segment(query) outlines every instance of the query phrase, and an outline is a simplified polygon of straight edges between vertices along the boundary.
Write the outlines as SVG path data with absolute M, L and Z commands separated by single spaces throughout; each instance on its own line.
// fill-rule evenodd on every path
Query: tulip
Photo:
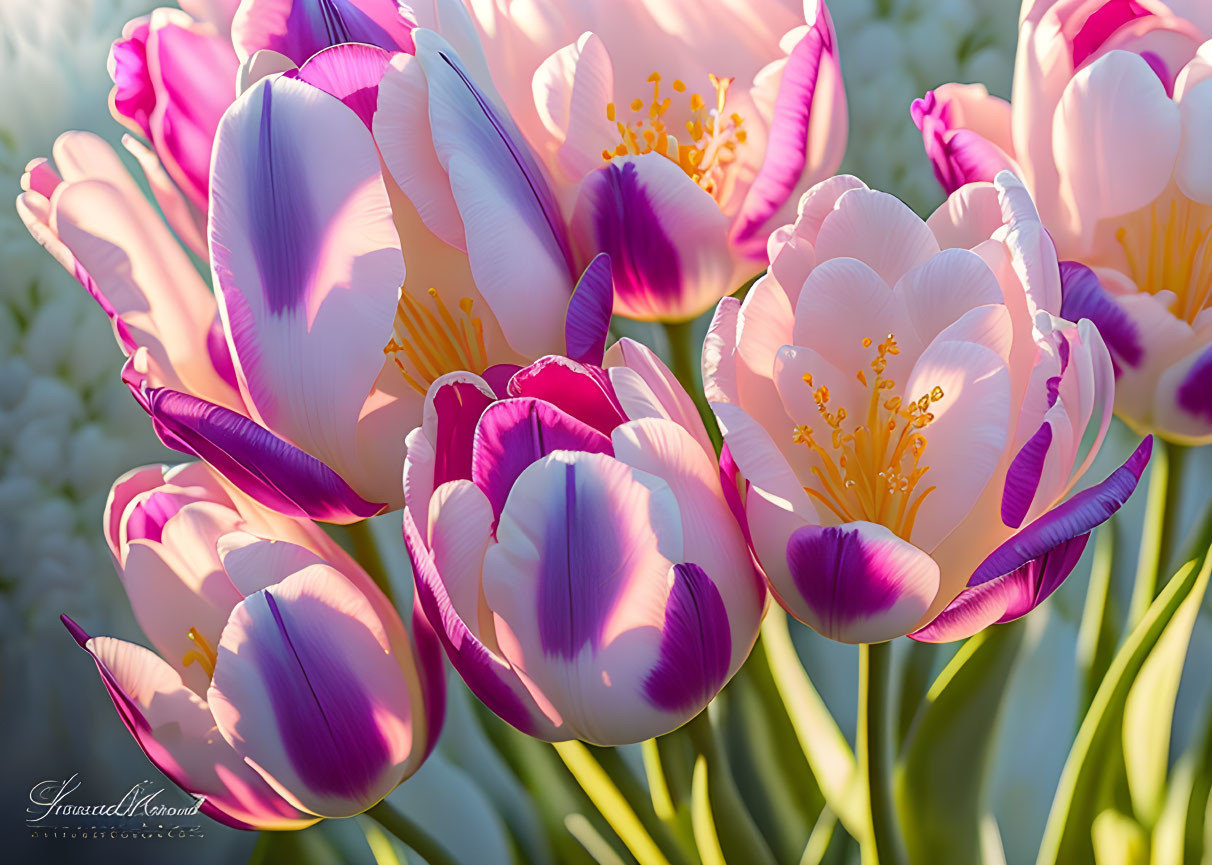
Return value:
M 207 465 L 195 462 L 170 469 L 152 466 L 134 470 L 116 481 L 104 512 L 105 535 L 136 618 L 156 651 L 112 637 L 92 637 L 65 615 L 64 622 L 77 641 L 93 658 L 121 718 L 151 761 L 186 792 L 204 799 L 200 810 L 227 825 L 245 829 L 295 829 L 325 817 L 350 816 L 374 805 L 419 767 L 435 742 L 443 720 L 444 682 L 440 651 L 423 617 L 414 616 L 412 633 L 368 575 L 315 524 L 269 511 L 228 485 Z
M 183 9 L 161 8 L 127 23 L 111 50 L 108 69 L 115 85 L 110 95 L 111 112 L 118 121 L 151 143 L 151 150 L 129 137 L 125 143 L 142 165 L 156 197 L 177 234 L 199 255 L 205 255 L 205 220 L 211 152 L 218 121 L 235 96 L 234 84 L 238 63 L 230 38 L 230 25 L 237 3 L 227 0 L 216 4 L 186 3 L 197 15 Z
M 969 182 L 992 180 L 997 171 L 1009 167 L 1025 179 L 1062 260 L 1063 316 L 1070 319 L 1089 318 L 1101 329 L 1116 366 L 1116 412 L 1134 428 L 1182 444 L 1212 443 L 1212 274 L 1207 237 L 1212 227 L 1212 189 L 1202 144 L 1212 132 L 1212 42 L 1212 6 L 1192 0 L 1125 2 L 1118 0 L 1027 0 L 1021 14 L 1016 72 L 1011 103 L 991 96 L 980 85 L 945 85 L 915 102 L 912 110 L 938 178 L 948 193 Z
M 602 251 L 614 259 L 617 314 L 639 319 L 677 321 L 693 318 L 763 269 L 766 235 L 791 217 L 798 195 L 837 169 L 845 146 L 847 122 L 835 33 L 822 0 L 748 3 L 623 0 L 609 5 L 573 0 L 519 10 L 515 4 L 500 1 L 468 4 L 482 33 L 487 64 L 509 110 L 550 171 L 567 212 L 579 267 Z
M 323 48 L 299 67 L 268 48 L 249 56 L 239 75 L 245 89 L 218 124 L 209 184 L 208 245 L 216 292 L 213 296 L 111 151 L 95 138 L 71 133 L 55 146 L 59 173 L 45 161 L 30 163 L 18 207 L 30 231 L 80 280 L 110 316 L 128 361 L 123 375 L 166 445 L 206 460 L 256 500 L 292 516 L 347 523 L 402 505 L 400 441 L 389 431 L 417 423 L 429 382 L 452 370 L 482 372 L 495 363 L 521 363 L 557 348 L 572 282 L 562 225 L 540 216 L 555 205 L 540 173 L 521 154 L 520 136 L 502 137 L 508 127 L 440 36 L 409 27 L 407 48 L 420 45 L 418 57 L 362 43 Z M 423 90 L 413 111 L 397 118 L 412 137 L 386 152 L 416 155 L 425 177 L 402 188 L 384 170 L 372 131 L 380 80 L 393 62 L 417 75 Z M 450 204 L 442 216 L 461 237 L 434 236 L 418 217 L 432 193 Z M 257 4 L 245 4 L 236 19 L 248 23 Z
M 765 604 L 765 590 L 728 503 L 707 434 L 689 398 L 653 353 L 626 339 L 602 356 L 612 291 L 605 255 L 593 262 L 574 294 L 568 322 L 568 356 L 549 356 L 507 375 L 454 373 L 435 381 L 427 394 L 424 422 L 406 438 L 404 534 L 423 607 L 454 666 L 485 705 L 522 732 L 551 741 L 577 738 L 604 745 L 637 742 L 672 730 L 699 713 L 743 662 L 755 640 Z
M 1106 481 L 1069 496 L 1096 454 L 1109 424 L 1114 384 L 1111 360 L 1100 334 L 1088 319 L 1073 323 L 1060 316 L 1060 273 L 1054 249 L 1021 182 L 1006 171 L 991 185 L 964 188 L 925 223 L 898 200 L 843 175 L 824 182 L 803 197 L 797 222 L 772 235 L 770 273 L 756 283 L 742 303 L 726 298 L 717 309 L 702 355 L 706 388 L 730 454 L 747 483 L 743 507 L 754 549 L 775 595 L 789 612 L 830 638 L 846 642 L 879 642 L 912 632 L 921 640 L 958 640 L 994 622 L 1018 617 L 1044 600 L 1073 568 L 1090 532 L 1130 496 L 1149 458 L 1150 438 Z

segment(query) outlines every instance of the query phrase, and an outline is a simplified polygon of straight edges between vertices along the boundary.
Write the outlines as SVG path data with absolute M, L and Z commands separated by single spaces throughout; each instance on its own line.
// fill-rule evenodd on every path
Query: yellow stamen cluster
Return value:
M 916 492 L 917 485 L 930 467 L 920 463 L 927 443 L 923 430 L 936 418 L 929 408 L 945 396 L 938 386 L 911 402 L 889 393 L 897 386 L 893 380 L 884 376 L 889 358 L 900 353 L 894 335 L 890 334 L 878 346 L 870 367 L 873 377 L 860 368 L 856 379 L 870 392 L 865 416 L 859 424 L 846 424 L 849 414 L 845 407 L 830 408 L 831 393 L 826 385 L 814 385 L 812 374 L 807 372 L 802 379 L 812 390 L 815 406 L 831 431 L 828 447 L 817 442 L 812 429 L 805 424 L 794 429 L 793 442 L 805 445 L 817 455 L 820 464 L 812 467 L 817 486 L 804 486 L 805 491 L 845 522 L 860 520 L 882 524 L 907 541 L 923 501 L 935 487 Z M 867 349 L 873 342 L 867 337 L 861 343 Z
M 483 372 L 488 367 L 482 320 L 472 315 L 474 304 L 471 298 L 462 298 L 458 304 L 458 314 L 452 313 L 433 287 L 426 293 L 433 307 L 414 299 L 402 288 L 393 327 L 393 336 L 383 350 L 396 364 L 407 383 L 421 394 L 425 394 L 430 383 L 445 373 L 462 370 L 477 373 Z
M 1175 190 L 1171 194 L 1128 216 L 1114 235 L 1126 257 L 1131 275 L 1139 290 L 1154 294 L 1164 290 L 1172 291 L 1176 298 L 1169 309 L 1178 317 L 1192 324 L 1201 311 L 1212 306 L 1212 206 L 1194 202 Z
M 628 106 L 635 117 L 629 122 L 619 119 L 615 103 L 608 103 L 606 113 L 607 119 L 616 125 L 621 140 L 614 148 L 602 150 L 602 159 L 609 161 L 616 156 L 637 155 L 656 152 L 672 160 L 703 189 L 716 196 L 721 192 L 722 173 L 736 158 L 737 147 L 746 142 L 747 132 L 742 128 L 743 118 L 737 113 L 724 113 L 728 91 L 733 79 L 710 75 L 709 80 L 715 92 L 714 106 L 710 106 L 700 93 L 690 94 L 687 106 L 690 118 L 683 123 L 688 143 L 681 143 L 675 133 L 667 124 L 673 98 L 661 95 L 661 74 L 654 72 L 646 80 L 654 85 L 651 100 L 635 99 Z M 676 94 L 683 94 L 687 88 L 682 80 L 674 80 L 671 87 Z
M 185 653 L 182 659 L 183 666 L 187 667 L 194 663 L 198 664 L 206 674 L 208 679 L 213 678 L 217 657 L 217 653 L 206 638 L 195 628 L 191 626 L 186 637 L 197 647 Z

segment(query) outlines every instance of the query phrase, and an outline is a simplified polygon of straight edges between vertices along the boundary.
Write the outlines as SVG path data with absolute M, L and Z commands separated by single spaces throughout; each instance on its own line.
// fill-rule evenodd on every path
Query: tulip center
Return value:
M 868 393 L 865 415 L 854 418 L 844 405 L 832 408 L 829 387 L 814 384 L 812 373 L 805 373 L 802 380 L 812 389 L 817 409 L 831 432 L 828 444 L 819 444 L 812 429 L 805 424 L 795 428 L 793 442 L 805 445 L 817 455 L 820 464 L 811 468 L 816 484 L 804 487 L 805 492 L 828 508 L 843 522 L 862 520 L 881 524 L 908 541 L 921 505 L 935 486 L 917 492 L 917 486 L 930 467 L 921 463 L 927 442 L 924 430 L 936 418 L 929 408 L 945 396 L 939 386 L 911 401 L 889 393 L 897 388 L 895 382 L 884 375 L 889 357 L 900 353 L 894 336 L 890 334 L 878 346 L 870 365 L 871 374 L 860 368 L 856 377 Z M 865 349 L 872 345 L 871 338 L 862 339 Z
M 628 104 L 631 120 L 623 119 L 613 102 L 607 104 L 606 118 L 616 126 L 621 141 L 612 148 L 602 150 L 602 159 L 609 161 L 616 156 L 639 155 L 655 152 L 678 164 L 687 175 L 718 201 L 725 193 L 726 168 L 735 161 L 737 148 L 745 143 L 748 133 L 742 128 L 743 118 L 736 112 L 726 113 L 727 95 L 733 79 L 709 75 L 715 99 L 710 103 L 699 93 L 691 93 L 686 102 L 686 111 L 676 112 L 691 117 L 684 124 L 684 133 L 669 126 L 673 97 L 661 95 L 661 74 L 654 72 L 646 79 L 653 85 L 651 100 L 636 98 Z M 671 90 L 681 98 L 688 88 L 683 81 L 674 79 Z
M 1139 290 L 1154 294 L 1164 291 L 1173 293 L 1174 299 L 1169 308 L 1175 316 L 1193 324 L 1200 312 L 1212 306 L 1212 206 L 1198 203 L 1174 190 L 1150 205 L 1129 215 L 1114 235 L 1127 260 L 1131 276 Z
M 474 300 L 465 297 L 459 300 L 457 313 L 450 310 L 433 287 L 426 292 L 429 303 L 416 300 L 402 289 L 393 325 L 393 336 L 384 349 L 384 353 L 394 361 L 407 383 L 423 396 L 432 382 L 443 374 L 456 371 L 482 372 L 488 367 L 482 320 L 473 315 Z
M 183 666 L 189 666 L 196 663 L 203 669 L 209 679 L 213 678 L 217 657 L 217 653 L 206 638 L 195 628 L 191 626 L 187 635 L 189 640 L 194 644 L 196 648 L 185 653 L 182 659 Z

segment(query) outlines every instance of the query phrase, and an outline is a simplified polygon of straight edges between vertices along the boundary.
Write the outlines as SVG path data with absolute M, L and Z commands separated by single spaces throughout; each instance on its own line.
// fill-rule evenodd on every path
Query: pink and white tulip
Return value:
M 845 147 L 847 120 L 835 33 L 824 0 L 763 0 L 745 3 L 624 0 L 609 4 L 580 0 L 525 6 L 499 0 L 468 4 L 483 37 L 487 64 L 508 108 L 550 171 L 570 225 L 579 267 L 603 251 L 614 260 L 617 314 L 639 319 L 680 320 L 693 318 L 762 270 L 766 235 L 791 218 L 798 195 L 837 169 Z
M 404 452 L 396 431 L 417 423 L 429 382 L 454 369 L 481 372 L 496 363 L 521 363 L 558 349 L 573 278 L 564 227 L 545 179 L 500 107 L 475 83 L 452 47 L 436 34 L 407 27 L 407 54 L 364 43 L 325 47 L 300 66 L 267 48 L 254 52 L 239 74 L 245 90 L 218 122 L 209 182 L 207 242 L 216 294 L 212 293 L 112 152 L 95 138 L 69 133 L 55 148 L 59 174 L 46 160 L 30 163 L 18 207 L 32 233 L 79 279 L 109 314 L 128 362 L 123 375 L 167 445 L 205 459 L 246 492 L 285 514 L 337 522 L 351 522 L 403 504 L 398 482 Z M 384 73 L 394 75 L 384 89 L 419 86 L 409 112 L 394 113 L 378 144 L 372 134 Z M 245 2 L 237 16 L 236 32 L 270 34 L 286 37 L 310 18 L 287 15 L 285 36 L 270 15 L 258 31 L 248 22 L 273 4 Z M 383 170 L 399 157 L 418 177 L 399 180 Z M 437 235 L 423 222 L 435 207 L 443 225 Z M 339 10 L 351 22 L 360 4 L 345 4 Z
M 703 353 L 704 378 L 728 451 L 745 479 L 743 511 L 756 553 L 775 595 L 791 613 L 828 637 L 846 642 L 878 642 L 911 633 L 918 639 L 951 640 L 1021 615 L 1047 597 L 1073 568 L 1091 529 L 1109 517 L 1131 494 L 1149 457 L 1151 439 L 1103 483 L 1070 496 L 1101 444 L 1110 419 L 1114 380 L 1110 355 L 1093 323 L 1062 318 L 1060 275 L 1054 248 L 1019 180 L 1003 172 L 994 184 L 967 187 L 924 223 L 898 200 L 843 175 L 823 182 L 802 198 L 798 219 L 771 237 L 770 271 L 753 286 L 743 303 L 725 298 L 718 307 Z
M 1012 102 L 991 97 L 982 86 L 947 84 L 914 103 L 913 113 L 940 181 L 948 193 L 967 182 L 992 180 L 997 171 L 1009 167 L 1025 180 L 1062 258 L 1063 316 L 1072 319 L 1087 317 L 1098 325 L 1117 365 L 1116 410 L 1132 427 L 1184 444 L 1212 443 L 1212 178 L 1203 149 L 1212 126 L 1212 5 L 1196 0 L 1027 0 L 1022 9 Z
M 423 424 L 409 434 L 405 474 L 404 536 L 416 575 L 421 603 L 456 669 L 489 709 L 523 732 L 552 741 L 576 738 L 603 745 L 637 742 L 675 729 L 703 709 L 748 656 L 765 609 L 766 592 L 726 498 L 711 443 L 690 399 L 653 353 L 624 339 L 602 356 L 612 292 L 607 257 L 594 260 L 574 295 L 568 326 L 568 356 L 548 356 L 523 369 L 494 370 L 486 377 L 456 372 L 436 381 L 428 392 Z
M 435 743 L 444 712 L 444 680 L 440 649 L 423 616 L 414 615 L 411 632 L 367 574 L 314 523 L 273 513 L 234 490 L 206 465 L 194 462 L 171 469 L 153 466 L 132 471 L 116 482 L 105 510 L 105 534 L 137 620 L 156 651 L 112 637 L 91 637 L 65 615 L 66 627 L 95 661 L 120 717 L 151 761 L 185 791 L 205 799 L 201 810 L 220 822 L 242 829 L 299 829 L 323 817 L 351 816 L 375 804 L 418 768 Z

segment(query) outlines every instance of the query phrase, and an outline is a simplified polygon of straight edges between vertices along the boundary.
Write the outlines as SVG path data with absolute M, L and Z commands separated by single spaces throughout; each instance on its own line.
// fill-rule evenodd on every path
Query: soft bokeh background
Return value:
M 15 860 L 161 862 L 244 861 L 255 838 L 200 820 L 204 839 L 175 841 L 114 840 L 83 842 L 28 839 L 24 824 L 29 789 L 37 781 L 78 774 L 83 784 L 73 801 L 114 801 L 139 780 L 161 780 L 121 726 L 89 661 L 57 622 L 68 611 L 93 632 L 139 636 L 100 535 L 100 517 L 108 486 L 121 472 L 140 464 L 177 458 L 156 442 L 144 417 L 118 379 L 120 356 L 105 318 L 75 282 L 30 239 L 11 205 L 0 205 L 0 706 L 0 739 L 4 744 L 0 841 Z M 927 214 L 942 199 L 907 111 L 911 99 L 945 80 L 982 81 L 997 95 L 1008 96 L 1018 9 L 1015 0 L 832 0 L 850 106 L 850 145 L 844 168 Z M 147 0 L 0 0 L 0 186 L 11 201 L 28 159 L 48 154 L 57 133 L 68 128 L 92 129 L 117 144 L 121 131 L 108 115 L 105 58 L 124 21 L 151 8 Z M 1055 598 L 1031 618 L 1029 648 L 1010 682 L 992 798 L 1010 864 L 1031 862 L 1078 718 L 1077 636 L 1089 568 L 1088 560 Z M 502 820 L 523 832 L 538 831 L 534 813 L 475 728 L 470 698 L 455 679 L 448 726 L 438 753 L 392 800 L 430 826 L 470 863 L 507 861 Z M 853 732 L 856 653 L 796 627 L 796 638 L 810 672 L 847 734 Z M 1204 715 L 1212 669 L 1193 659 L 1181 692 L 1174 753 L 1179 753 Z M 1121 516 L 1116 589 L 1120 609 L 1126 609 L 1143 497 L 1139 496 Z M 346 861 L 371 861 L 371 852 L 355 823 L 328 823 L 322 852 Z M 1127 455 L 1134 441 L 1119 425 L 1091 477 L 1102 478 Z M 375 527 L 386 544 L 396 547 L 395 578 L 408 580 L 395 517 L 388 516 Z M 1207 658 L 1212 650 L 1212 630 L 1206 615 L 1197 629 L 1191 658 Z M 1191 526 L 1208 484 L 1190 483 L 1183 527 Z M 1187 463 L 1194 478 L 1212 477 L 1212 447 Z

